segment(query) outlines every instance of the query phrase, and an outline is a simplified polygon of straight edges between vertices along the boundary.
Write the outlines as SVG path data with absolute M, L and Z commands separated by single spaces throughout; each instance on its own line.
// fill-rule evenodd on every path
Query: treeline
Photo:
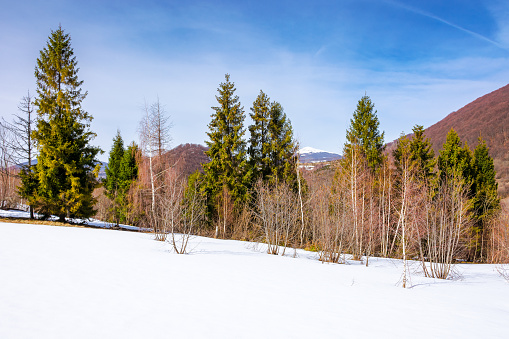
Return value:
M 360 98 L 347 131 L 342 160 L 316 171 L 301 170 L 291 123 L 279 102 L 273 101 L 262 90 L 250 107 L 251 126 L 245 126 L 246 114 L 228 73 L 216 91 L 217 106 L 213 107 L 207 134 L 207 155 L 210 161 L 199 171 L 187 176 L 179 160 L 170 161 L 171 121 L 160 100 L 145 106 L 139 128 L 139 144 L 132 142 L 126 147 L 119 131 L 114 138 L 104 180 L 98 180 L 99 165 L 96 157 L 101 151 L 89 143 L 96 136 L 89 129 L 92 116 L 82 109 L 81 103 L 88 93 L 82 91 L 70 38 L 60 26 L 50 36 L 38 59 L 36 69 L 37 97 L 24 97 L 13 122 L 3 121 L 0 127 L 0 197 L 3 208 L 16 206 L 20 201 L 44 216 L 57 215 L 61 221 L 71 218 L 89 218 L 95 215 L 116 225 L 124 223 L 152 229 L 157 240 L 169 240 L 176 253 L 186 253 L 190 236 L 197 234 L 229 239 L 253 240 L 266 244 L 268 254 L 286 254 L 288 248 L 305 248 L 316 251 L 323 262 L 343 263 L 351 256 L 368 264 L 370 256 L 379 256 L 419 260 L 426 276 L 448 278 L 453 264 L 459 260 L 478 262 L 507 262 L 509 258 L 509 214 L 500 205 L 493 161 L 483 139 L 472 152 L 452 129 L 441 151 L 436 157 L 422 126 L 416 126 L 410 138 L 402 136 L 393 152 L 387 153 L 374 106 L 368 95 Z M 19 171 L 12 165 L 25 162 Z

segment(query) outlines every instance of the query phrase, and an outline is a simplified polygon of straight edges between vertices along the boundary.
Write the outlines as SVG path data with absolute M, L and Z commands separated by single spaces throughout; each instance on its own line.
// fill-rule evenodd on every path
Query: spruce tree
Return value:
M 271 112 L 270 101 L 269 97 L 261 90 L 260 93 L 254 102 L 251 111 L 250 116 L 254 123 L 249 126 L 250 138 L 248 151 L 250 159 L 250 167 L 253 173 L 253 180 L 256 181 L 260 179 L 265 180 L 271 173 L 270 160 L 272 147 L 269 132 L 269 124 Z
M 92 116 L 82 109 L 81 104 L 88 93 L 82 91 L 81 86 L 83 82 L 78 79 L 78 72 L 77 61 L 71 46 L 71 38 L 60 26 L 56 31 L 52 31 L 46 46 L 40 52 L 35 71 L 37 82 L 37 92 L 38 96 L 34 102 L 37 107 L 38 119 L 37 128 L 33 133 L 33 137 L 36 142 L 39 153 L 36 169 L 36 175 L 38 183 L 38 189 L 33 199 L 35 204 L 44 214 L 54 214 L 58 216 L 60 221 L 65 221 L 65 217 L 75 217 L 88 218 L 95 213 L 93 208 L 95 200 L 92 196 L 92 192 L 97 183 L 96 176 L 93 172 L 97 165 L 96 155 L 100 152 L 99 148 L 91 146 L 90 142 L 96 135 L 89 130 Z
M 233 200 L 235 207 L 239 208 L 248 199 L 248 187 L 250 179 L 246 148 L 246 142 L 242 139 L 245 132 L 243 125 L 245 117 L 243 108 L 235 91 L 234 83 L 230 81 L 230 74 L 225 74 L 225 82 L 220 84 L 216 98 L 219 105 L 211 108 L 214 110 L 207 134 L 210 140 L 205 142 L 209 148 L 206 153 L 210 160 L 204 167 L 205 176 L 203 186 L 206 193 L 209 217 L 217 214 L 215 203 L 219 195 L 226 190 Z
M 274 183 L 280 180 L 284 181 L 292 185 L 296 184 L 296 176 L 295 161 L 296 145 L 293 139 L 293 131 L 291 123 L 287 117 L 281 104 L 277 102 L 270 103 L 269 97 L 261 90 L 259 95 L 253 104 L 250 115 L 254 123 L 248 127 L 251 135 L 249 148 L 250 162 L 253 181 L 262 180 Z
M 447 177 L 456 177 L 460 176 L 465 182 L 464 184 L 469 190 L 472 183 L 472 161 L 473 155 L 466 142 L 463 148 L 459 135 L 452 128 L 447 136 L 446 141 L 439 152 L 438 165 L 441 181 Z
M 113 145 L 109 155 L 108 163 L 105 170 L 106 174 L 106 178 L 103 184 L 106 190 L 106 194 L 113 202 L 112 210 L 113 214 L 113 221 L 118 225 L 120 218 L 120 214 L 119 205 L 121 204 L 122 198 L 119 193 L 120 193 L 119 176 L 120 178 L 120 166 L 125 152 L 124 147 L 123 140 L 121 136 L 120 131 L 117 130 L 117 134 L 113 140 Z
M 353 144 L 359 146 L 363 156 L 366 157 L 369 167 L 374 171 L 379 167 L 383 159 L 384 141 L 384 132 L 380 133 L 379 128 L 379 122 L 376 109 L 374 111 L 374 105 L 369 97 L 365 95 L 358 102 L 357 107 L 350 122 L 350 126 L 346 134 L 347 141 L 344 148 L 344 156 L 349 159 Z
M 270 179 L 273 183 L 279 180 L 284 181 L 296 189 L 297 180 L 296 175 L 296 144 L 293 138 L 293 131 L 290 120 L 289 120 L 284 112 L 283 107 L 277 102 L 272 102 L 270 111 L 269 132 L 271 144 L 271 162 L 270 160 L 271 175 Z
M 128 191 L 131 185 L 138 177 L 138 165 L 137 156 L 140 152 L 137 143 L 132 142 L 124 152 L 121 160 L 119 166 L 119 172 L 118 181 L 119 189 L 124 193 Z
M 416 168 L 421 177 L 428 180 L 433 179 L 435 175 L 435 163 L 436 165 L 435 155 L 430 140 L 427 138 L 425 138 L 423 126 L 419 125 L 415 125 L 413 129 L 413 136 L 410 142 L 411 158 L 415 163 Z
M 107 165 L 105 170 L 106 174 L 106 178 L 104 184 L 108 197 L 113 198 L 117 195 L 119 187 L 120 166 L 125 152 L 123 140 L 121 136 L 120 131 L 117 130 L 117 134 L 113 140 L 113 145 L 109 155 L 108 165 Z
M 472 200 L 474 219 L 475 224 L 473 228 L 473 242 L 472 246 L 475 250 L 474 257 L 483 260 L 486 254 L 485 249 L 487 242 L 487 235 L 486 228 L 488 220 L 500 206 L 500 200 L 497 193 L 498 185 L 496 181 L 496 173 L 493 160 L 489 153 L 489 149 L 483 139 L 479 137 L 479 142 L 474 151 L 472 192 L 473 196 Z
M 132 215 L 131 210 L 134 210 L 133 202 L 129 195 L 131 187 L 136 181 L 138 177 L 138 156 L 140 151 L 136 143 L 132 142 L 123 153 L 119 166 L 118 181 L 118 189 L 117 200 L 119 211 L 119 221 L 123 223 L 128 222 L 128 216 Z

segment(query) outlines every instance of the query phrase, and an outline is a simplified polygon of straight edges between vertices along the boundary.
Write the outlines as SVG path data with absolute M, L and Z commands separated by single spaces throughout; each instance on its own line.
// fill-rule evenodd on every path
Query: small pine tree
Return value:
M 242 139 L 245 132 L 243 125 L 245 117 L 243 108 L 235 91 L 234 83 L 230 81 L 230 74 L 225 74 L 225 80 L 218 89 L 219 95 L 215 97 L 220 106 L 213 107 L 212 120 L 208 126 L 210 131 L 206 133 L 211 140 L 205 142 L 209 148 L 206 153 L 210 160 L 204 167 L 205 176 L 203 186 L 207 197 L 209 217 L 217 216 L 216 202 L 219 196 L 226 189 L 229 193 L 237 209 L 248 199 L 248 187 L 250 180 L 246 148 L 246 142 Z
M 374 171 L 382 164 L 384 145 L 384 132 L 380 133 L 379 128 L 379 122 L 376 109 L 374 111 L 374 105 L 369 97 L 365 95 L 358 102 L 357 107 L 350 122 L 350 126 L 346 134 L 347 141 L 344 148 L 344 156 L 348 158 L 351 157 L 350 152 L 351 154 L 352 145 L 359 145 L 362 153 L 366 158 L 368 162 L 368 166 Z
M 56 214 L 60 221 L 65 221 L 65 217 L 75 217 L 88 218 L 95 213 L 93 208 L 95 200 L 92 196 L 92 192 L 97 183 L 95 170 L 98 171 L 96 156 L 101 150 L 88 144 L 96 136 L 89 129 L 92 116 L 82 109 L 81 103 L 88 93 L 83 93 L 80 87 L 84 81 L 78 80 L 78 70 L 77 63 L 71 44 L 71 38 L 60 26 L 57 31 L 52 31 L 46 46 L 40 53 L 35 71 L 37 82 L 37 92 L 38 96 L 35 101 L 37 108 L 38 118 L 37 129 L 32 133 L 39 152 L 36 174 L 38 185 L 37 192 L 32 199 L 44 214 Z

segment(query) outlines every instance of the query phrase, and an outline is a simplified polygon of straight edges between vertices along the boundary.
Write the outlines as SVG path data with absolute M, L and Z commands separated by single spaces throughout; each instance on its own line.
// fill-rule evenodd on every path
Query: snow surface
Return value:
M 155 241 L 151 234 L 100 229 L 5 223 L 0 223 L 0 338 L 509 338 L 509 285 L 498 275 L 493 265 L 457 265 L 457 280 L 437 280 L 421 277 L 417 271 L 412 276 L 412 288 L 404 289 L 400 286 L 402 263 L 396 260 L 371 258 L 369 268 L 354 261 L 347 265 L 323 264 L 316 260 L 316 253 L 299 250 L 295 259 L 292 250 L 284 257 L 265 254 L 262 246 L 244 242 L 194 237 L 191 242 L 192 252 L 188 256 L 171 253 L 169 244 Z

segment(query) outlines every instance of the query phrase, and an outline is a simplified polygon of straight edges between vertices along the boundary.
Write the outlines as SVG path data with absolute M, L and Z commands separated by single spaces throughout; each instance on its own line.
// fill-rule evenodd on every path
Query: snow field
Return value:
M 169 244 L 154 241 L 151 234 L 96 229 L 20 224 L 0 223 L 0 338 L 260 338 L 479 338 L 509 338 L 509 285 L 496 272 L 493 265 L 459 265 L 457 269 L 462 278 L 452 281 L 435 280 L 412 274 L 412 288 L 404 290 L 398 283 L 403 270 L 400 261 L 372 257 L 368 268 L 354 261 L 349 265 L 321 264 L 314 253 L 298 251 L 298 258 L 292 258 L 293 249 L 285 257 L 268 255 L 251 243 L 195 237 L 191 242 L 192 253 L 186 256 L 171 253 Z

